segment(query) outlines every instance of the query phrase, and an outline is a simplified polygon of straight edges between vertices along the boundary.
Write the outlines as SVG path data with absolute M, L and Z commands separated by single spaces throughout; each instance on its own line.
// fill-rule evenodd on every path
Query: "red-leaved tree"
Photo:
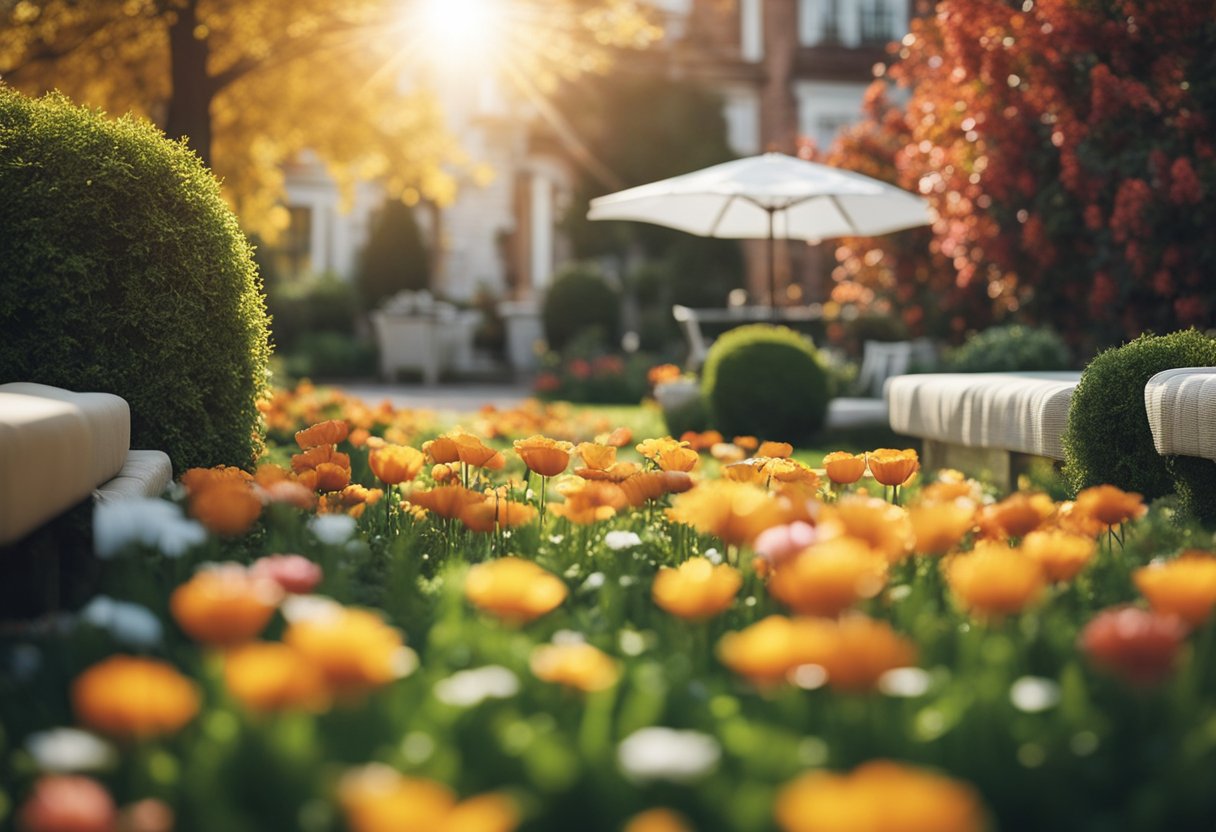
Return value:
M 888 285 L 908 324 L 952 335 L 1009 317 L 1052 325 L 1089 348 L 1146 331 L 1216 325 L 1216 2 L 1156 0 L 942 0 L 932 13 L 915 20 L 888 75 L 906 90 L 903 104 L 895 107 L 877 87 L 868 98 L 868 121 L 841 138 L 828 161 L 879 176 L 928 197 L 938 215 L 928 247 L 911 236 L 845 243 L 838 254 L 840 284 Z

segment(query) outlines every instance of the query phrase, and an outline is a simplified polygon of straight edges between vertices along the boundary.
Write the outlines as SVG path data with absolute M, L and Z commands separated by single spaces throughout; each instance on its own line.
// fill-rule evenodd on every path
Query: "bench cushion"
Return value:
M 1060 440 L 1066 426 L 1070 399 L 1080 377 L 1079 372 L 1025 372 L 1021 373 L 960 374 L 924 374 L 897 376 L 888 380 L 884 390 L 892 429 L 902 434 L 972 447 L 999 449 L 1063 460 L 1063 451 Z
M 1161 455 L 1182 455 L 1216 460 L 1216 368 L 1178 368 L 1164 371 L 1153 376 L 1145 386 L 1144 398 L 1146 410 L 1156 449 Z
M 99 486 L 94 493 L 95 500 L 102 502 L 132 497 L 158 497 L 167 489 L 172 479 L 172 467 L 170 458 L 166 453 L 158 450 L 131 450 L 123 467 L 117 476 Z
M 125 462 L 129 446 L 130 420 L 127 403 L 119 397 L 102 393 L 74 393 L 40 384 L 12 383 L 0 385 L 0 545 L 16 541 L 48 520 L 89 496 L 95 487 L 117 475 Z

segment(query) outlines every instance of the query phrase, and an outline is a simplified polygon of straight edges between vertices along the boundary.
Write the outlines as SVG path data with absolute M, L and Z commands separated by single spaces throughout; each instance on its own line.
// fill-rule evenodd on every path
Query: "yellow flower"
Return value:
M 769 590 L 774 597 L 799 613 L 805 615 L 836 616 L 855 602 L 876 596 L 885 584 L 887 561 L 863 541 L 849 537 L 838 537 L 813 545 L 776 569 L 769 580 Z
M 88 727 L 101 733 L 124 739 L 142 739 L 175 733 L 192 720 L 199 710 L 200 697 L 197 686 L 171 666 L 161 661 L 122 655 L 113 655 L 90 667 L 74 680 L 71 691 L 72 706 L 78 720 Z
M 846 775 L 820 770 L 805 773 L 784 786 L 777 795 L 773 810 L 778 826 L 785 832 L 981 832 L 986 828 L 985 813 L 977 792 L 968 784 L 901 763 L 872 760 Z
M 255 575 L 239 564 L 231 563 L 200 570 L 188 581 L 177 587 L 170 596 L 170 609 L 179 626 L 193 639 L 213 646 L 231 646 L 248 641 L 259 635 L 269 622 L 283 596 L 282 588 L 270 579 Z
M 386 445 L 369 452 L 369 464 L 373 474 L 385 484 L 394 485 L 413 480 L 420 472 L 426 458 L 422 452 L 412 447 L 400 445 Z
M 782 682 L 790 671 L 803 664 L 824 664 L 833 649 L 835 630 L 833 623 L 827 620 L 809 618 L 793 619 L 774 614 L 740 631 L 728 633 L 719 640 L 716 651 L 719 658 L 730 670 L 747 678 L 755 684 L 766 685 Z
M 714 565 L 704 557 L 694 557 L 674 568 L 663 567 L 656 576 L 652 588 L 652 597 L 656 604 L 667 612 L 685 619 L 702 619 L 715 616 L 730 606 L 742 584 L 742 577 L 738 570 L 726 564 Z
M 568 592 L 565 583 L 530 560 L 513 557 L 508 557 L 477 564 L 470 569 L 465 580 L 464 593 L 468 601 L 478 608 L 512 622 L 528 622 L 553 610 L 565 600 Z
M 1126 492 L 1112 485 L 1100 485 L 1082 490 L 1077 496 L 1075 503 L 1075 511 L 1090 516 L 1105 526 L 1114 526 L 1130 520 L 1142 518 L 1147 511 L 1140 493 Z
M 777 500 L 763 489 L 751 484 L 719 480 L 705 483 L 693 490 L 674 498 L 671 515 L 675 522 L 688 524 L 704 534 L 714 535 L 728 545 L 749 545 L 761 531 L 785 521 L 785 513 Z
M 642 456 L 656 462 L 661 454 L 668 451 L 689 446 L 688 442 L 677 440 L 671 437 L 646 439 L 637 445 L 636 450 Z
M 963 496 L 947 501 L 922 501 L 908 508 L 907 513 L 915 539 L 914 550 L 922 554 L 942 554 L 955 547 L 973 526 L 976 510 L 976 504 Z
M 224 677 L 228 692 L 249 710 L 263 712 L 291 710 L 321 710 L 327 706 L 329 697 L 324 680 L 317 667 L 291 646 L 282 643 L 254 642 L 228 651 L 224 656 Z
M 1028 533 L 1022 540 L 1021 549 L 1026 555 L 1040 564 L 1048 581 L 1054 582 L 1069 581 L 1078 574 L 1092 558 L 1098 545 L 1092 537 L 1080 535 L 1057 529 L 1045 529 Z
M 985 616 L 997 616 L 1019 612 L 1038 598 L 1044 586 L 1044 573 L 1038 562 L 1019 551 L 1000 543 L 981 541 L 972 552 L 955 556 L 945 564 L 948 583 L 963 607 L 974 614 Z
M 514 441 L 514 449 L 529 470 L 543 477 L 551 477 L 563 473 L 568 466 L 573 445 L 569 442 L 556 440 L 534 434 L 531 438 Z
M 584 525 L 610 519 L 619 511 L 629 504 L 626 494 L 618 484 L 604 481 L 575 482 L 564 484 L 559 490 L 565 499 L 564 503 L 550 505 L 550 510 L 556 515 L 564 517 L 574 523 Z
M 844 451 L 836 451 L 826 455 L 823 460 L 824 467 L 828 477 L 834 483 L 842 485 L 855 483 L 864 475 L 867 465 L 866 455 L 864 453 L 855 455 Z
M 347 772 L 338 785 L 338 798 L 350 829 L 354 832 L 512 832 L 519 824 L 518 811 L 507 796 L 492 793 L 481 795 L 459 802 L 455 794 L 444 785 L 426 779 L 407 777 L 382 764 L 373 764 Z
M 882 448 L 872 451 L 868 456 L 868 462 L 871 473 L 876 481 L 887 486 L 896 486 L 904 484 L 919 468 L 918 454 L 913 449 L 899 450 Z
M 616 462 L 616 447 L 611 445 L 583 442 L 578 445 L 575 449 L 585 464 L 587 468 L 603 471 L 608 469 Z
M 357 693 L 387 684 L 403 676 L 411 670 L 412 653 L 404 645 L 401 633 L 387 624 L 379 615 L 372 611 L 335 605 L 324 613 L 291 622 L 284 633 L 283 642 L 296 650 L 321 673 L 330 689 L 339 694 Z
M 593 692 L 610 687 L 617 682 L 620 670 L 616 661 L 600 650 L 587 643 L 542 644 L 533 650 L 530 661 L 533 674 L 544 681 L 559 684 L 586 692 Z
M 1211 615 L 1216 602 L 1216 555 L 1190 549 L 1174 560 L 1152 563 L 1135 571 L 1134 578 L 1137 588 L 1147 598 L 1154 612 L 1176 615 L 1193 628 L 1201 626 Z
M 695 468 L 699 461 L 699 454 L 690 447 L 674 447 L 660 451 L 654 460 L 662 471 L 689 472 Z

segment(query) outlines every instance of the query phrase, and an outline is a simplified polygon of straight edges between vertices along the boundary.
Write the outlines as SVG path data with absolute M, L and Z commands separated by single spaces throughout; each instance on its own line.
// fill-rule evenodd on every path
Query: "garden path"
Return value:
M 404 384 L 381 384 L 365 382 L 333 385 L 343 392 L 373 405 L 387 399 L 395 408 L 408 408 L 454 412 L 474 412 L 488 403 L 502 409 L 513 407 L 533 395 L 529 384 L 487 383 L 453 383 L 432 387 Z

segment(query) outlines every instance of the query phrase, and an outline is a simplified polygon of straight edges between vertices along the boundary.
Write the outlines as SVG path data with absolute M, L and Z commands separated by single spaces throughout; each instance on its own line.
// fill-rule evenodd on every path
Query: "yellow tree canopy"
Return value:
M 443 205 L 454 197 L 458 174 L 471 164 L 444 128 L 441 107 L 416 74 L 428 34 L 420 29 L 419 9 L 429 5 L 433 14 L 465 16 L 448 24 L 477 26 L 479 6 L 494 11 L 503 69 L 514 81 L 544 88 L 555 78 L 604 68 L 611 46 L 646 46 L 658 33 L 638 3 L 623 0 L 209 0 L 0 0 L 0 79 L 31 95 L 56 88 L 79 102 L 115 113 L 133 111 L 157 123 L 172 137 L 184 137 L 224 182 L 226 194 L 249 229 L 272 235 L 279 222 L 274 208 L 282 192 L 282 165 L 307 148 L 319 155 L 342 186 L 364 178 L 382 181 L 395 196 L 409 191 Z

